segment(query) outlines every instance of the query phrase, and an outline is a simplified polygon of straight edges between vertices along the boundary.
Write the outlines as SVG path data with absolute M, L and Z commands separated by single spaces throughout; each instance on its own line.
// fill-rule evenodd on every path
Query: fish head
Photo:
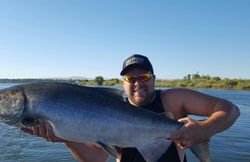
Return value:
M 13 89 L 9 88 L 11 89 L 5 89 L 0 91 L 0 122 L 6 123 L 12 125 L 13 125 L 18 122 L 24 111 L 25 107 L 25 97 L 23 91 L 19 89 Z

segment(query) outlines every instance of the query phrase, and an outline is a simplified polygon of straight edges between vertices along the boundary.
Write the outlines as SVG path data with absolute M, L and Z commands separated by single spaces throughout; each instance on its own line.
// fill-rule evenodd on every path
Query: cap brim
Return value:
M 131 68 L 138 67 L 139 67 L 146 70 L 150 71 L 150 69 L 149 69 L 143 65 L 141 64 L 133 64 L 126 66 L 120 73 L 120 75 L 125 75 L 129 69 L 130 70 Z

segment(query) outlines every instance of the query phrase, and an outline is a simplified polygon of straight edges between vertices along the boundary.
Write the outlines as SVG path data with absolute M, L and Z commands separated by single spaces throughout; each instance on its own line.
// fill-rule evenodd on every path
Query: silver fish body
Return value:
M 37 119 L 43 119 L 51 124 L 54 134 L 61 138 L 77 142 L 83 142 L 98 143 L 112 154 L 112 148 L 109 146 L 130 147 L 136 147 L 144 157 L 147 162 L 154 162 L 158 160 L 161 155 L 165 152 L 170 143 L 168 139 L 172 133 L 184 125 L 162 115 L 133 106 L 124 101 L 118 90 L 88 87 L 64 83 L 44 82 L 39 82 L 20 85 L 8 88 L 0 91 L 0 122 L 2 122 L 19 127 L 28 127 L 34 125 Z
M 138 148 L 148 161 L 154 161 L 156 155 L 146 157 L 150 152 L 149 146 L 154 147 L 164 146 L 165 148 L 157 154 L 163 154 L 170 142 L 166 139 L 170 137 L 171 133 L 180 128 L 183 124 L 170 119 L 166 117 L 131 105 L 123 101 L 122 97 L 112 90 L 108 89 L 86 87 L 63 83 L 39 82 L 16 86 L 6 89 L 0 91 L 0 121 L 12 125 L 19 127 L 28 127 L 33 125 L 37 119 L 41 119 L 45 120 L 51 124 L 55 135 L 61 138 L 77 142 L 83 142 L 98 143 L 104 146 L 134 147 Z

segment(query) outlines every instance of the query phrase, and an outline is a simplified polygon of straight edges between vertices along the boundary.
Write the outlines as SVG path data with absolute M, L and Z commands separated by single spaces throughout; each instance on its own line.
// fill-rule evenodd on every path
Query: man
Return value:
M 239 109 L 233 104 L 226 100 L 207 95 L 199 92 L 187 89 L 179 89 L 155 90 L 155 76 L 152 65 L 146 56 L 135 54 L 126 59 L 123 64 L 123 68 L 121 72 L 122 78 L 121 82 L 127 95 L 127 102 L 136 106 L 159 113 L 166 113 L 176 120 L 187 123 L 185 125 L 174 133 L 171 138 L 173 142 L 165 153 L 159 160 L 159 162 L 171 161 L 175 162 L 182 161 L 187 161 L 183 150 L 189 147 L 204 142 L 212 136 L 230 127 L 236 120 L 240 114 Z M 43 121 L 39 121 L 40 125 L 32 130 L 23 129 L 24 132 L 43 137 L 49 141 L 56 142 L 64 142 L 66 146 L 70 149 L 72 153 L 79 161 L 88 162 L 105 162 L 108 158 L 108 154 L 95 144 L 85 143 L 77 143 L 60 139 L 54 136 L 51 126 Z M 116 161 L 125 162 L 144 162 L 144 160 L 136 148 L 117 148 L 121 158 Z M 189 115 L 209 116 L 207 120 L 199 121 L 187 117 Z

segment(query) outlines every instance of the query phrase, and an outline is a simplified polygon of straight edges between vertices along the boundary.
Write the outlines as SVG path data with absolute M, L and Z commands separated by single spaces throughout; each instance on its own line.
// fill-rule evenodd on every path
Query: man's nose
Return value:
M 137 78 L 134 82 L 134 85 L 142 85 L 143 83 L 144 82 L 138 79 Z

